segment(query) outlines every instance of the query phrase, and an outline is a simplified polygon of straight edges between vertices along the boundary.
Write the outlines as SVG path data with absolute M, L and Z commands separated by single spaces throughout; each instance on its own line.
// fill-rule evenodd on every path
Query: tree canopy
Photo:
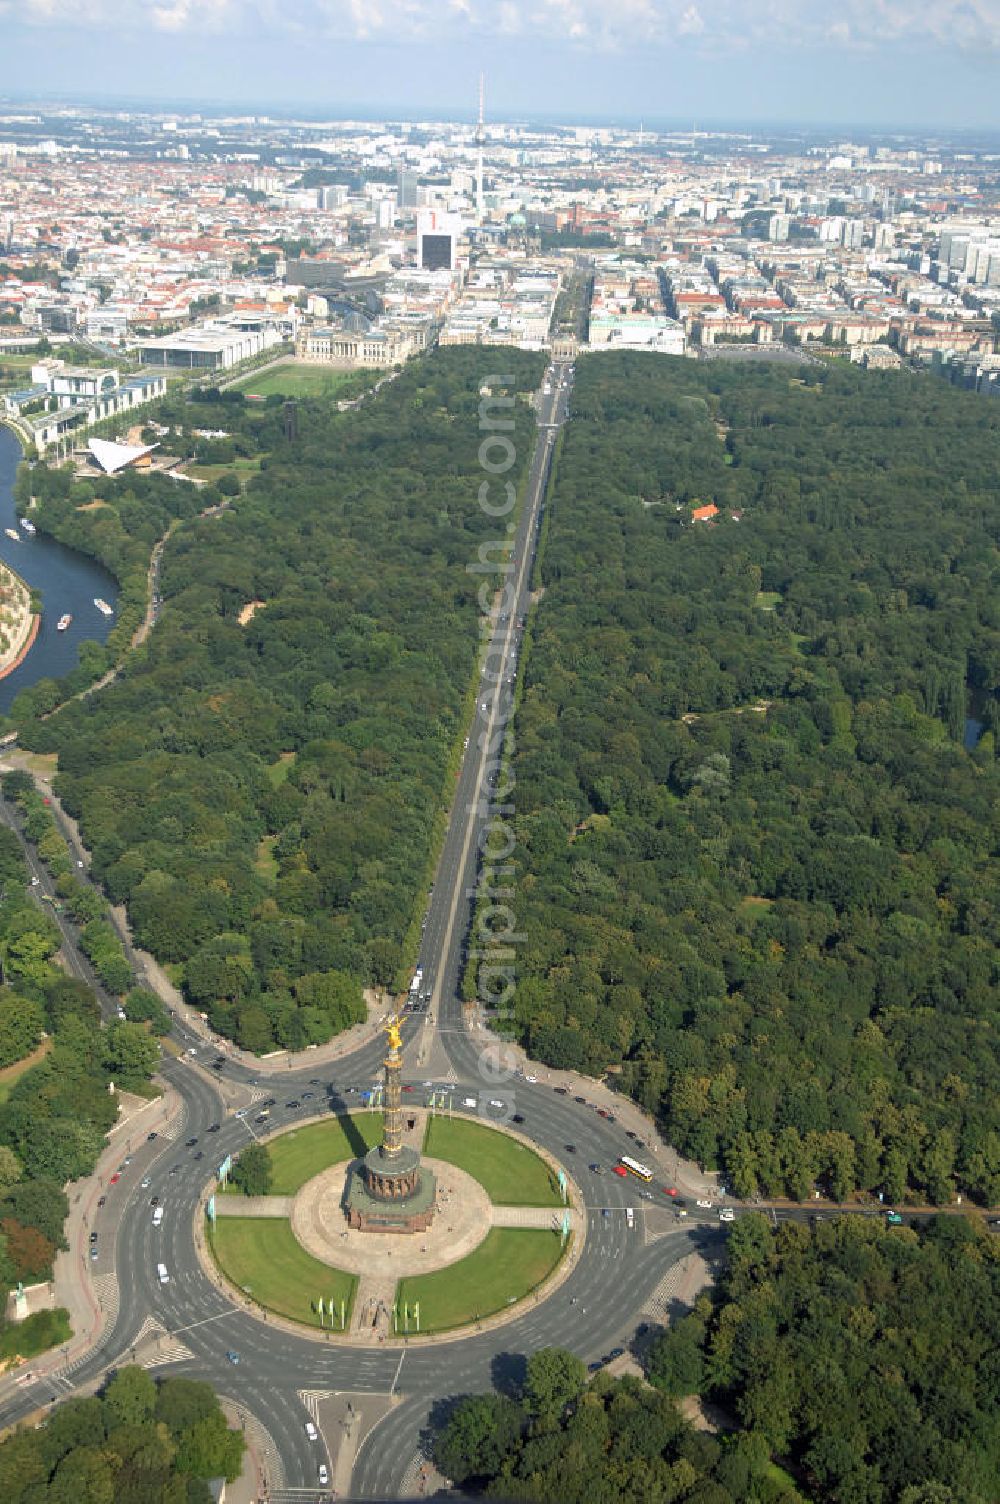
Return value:
M 242 1432 L 229 1429 L 210 1385 L 186 1379 L 153 1380 L 142 1368 L 119 1369 L 97 1398 L 72 1398 L 55 1408 L 37 1429 L 19 1429 L 0 1444 L 0 1490 L 8 1504 L 210 1504 L 209 1479 L 223 1477 L 231 1481 L 239 1475 L 244 1445 Z
M 655 1114 L 683 1153 L 726 1172 L 739 1194 L 846 1195 L 857 1189 L 946 1201 L 958 1190 L 1000 1203 L 1000 1112 L 995 1007 L 1000 874 L 994 837 L 1000 785 L 991 730 L 973 751 L 962 745 L 967 689 L 975 690 L 987 728 L 996 728 L 1000 679 L 1000 410 L 941 384 L 842 368 L 732 368 L 632 354 L 582 361 L 547 514 L 536 583 L 544 592 L 529 625 L 513 744 L 518 952 L 512 1027 L 536 1059 L 614 1078 Z M 716 505 L 715 523 L 693 522 L 693 508 Z
M 137 941 L 184 971 L 188 991 L 217 1029 L 254 1052 L 319 1042 L 363 1017 L 362 985 L 397 985 L 419 939 L 419 918 L 477 665 L 480 586 L 496 585 L 505 527 L 480 506 L 480 388 L 510 392 L 513 464 L 506 479 L 518 487 L 532 448 L 535 414 L 520 397 L 540 376 L 541 356 L 505 351 L 500 379 L 491 352 L 451 350 L 417 361 L 370 403 L 340 415 L 324 400 L 299 402 L 299 438 L 285 439 L 279 417 L 228 403 L 223 422 L 260 463 L 242 496 L 227 510 L 195 521 L 188 512 L 165 547 L 161 575 L 163 607 L 154 632 L 117 681 L 47 720 L 31 718 L 48 707 L 44 697 L 21 696 L 13 708 L 25 744 L 59 753 L 58 793 L 80 826 L 109 899 L 126 904 Z M 100 483 L 102 508 L 80 511 L 80 487 L 60 470 L 38 480 L 37 524 L 95 553 L 117 571 L 148 547 L 168 519 L 160 489 L 135 477 Z

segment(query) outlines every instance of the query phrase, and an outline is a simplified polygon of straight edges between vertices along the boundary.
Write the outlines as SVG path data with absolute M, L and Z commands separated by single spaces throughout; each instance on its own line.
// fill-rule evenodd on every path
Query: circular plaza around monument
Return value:
M 525 1301 L 543 1298 L 578 1255 L 585 1224 L 565 1173 L 521 1136 L 499 1126 L 407 1107 L 402 1116 L 400 1152 L 393 1159 L 404 1177 L 419 1163 L 425 1182 L 433 1188 L 433 1207 L 425 1206 L 413 1229 L 360 1224 L 351 1201 L 351 1188 L 372 1164 L 379 1172 L 379 1145 L 384 1142 L 382 1114 L 371 1112 L 345 1114 L 298 1125 L 266 1140 L 273 1166 L 271 1195 L 247 1199 L 233 1192 L 215 1197 L 215 1220 L 208 1225 L 208 1243 L 218 1269 L 248 1306 L 341 1340 L 383 1342 L 440 1332 L 455 1333 L 517 1314 Z

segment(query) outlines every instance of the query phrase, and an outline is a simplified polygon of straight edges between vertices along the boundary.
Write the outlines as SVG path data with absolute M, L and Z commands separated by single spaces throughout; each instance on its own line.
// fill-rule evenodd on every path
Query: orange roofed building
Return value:
M 717 516 L 719 511 L 718 507 L 712 503 L 692 510 L 692 521 L 697 522 L 708 522 Z

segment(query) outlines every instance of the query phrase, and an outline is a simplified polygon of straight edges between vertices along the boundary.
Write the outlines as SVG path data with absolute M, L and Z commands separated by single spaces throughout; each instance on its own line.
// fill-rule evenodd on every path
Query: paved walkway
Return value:
M 343 1161 L 309 1180 L 294 1197 L 290 1223 L 297 1239 L 310 1254 L 333 1267 L 374 1279 L 395 1281 L 403 1277 L 431 1272 L 463 1258 L 481 1243 L 491 1227 L 493 1210 L 487 1193 L 478 1181 L 452 1164 L 425 1156 L 421 1164 L 436 1176 L 435 1215 L 430 1227 L 421 1233 L 401 1234 L 357 1231 L 348 1227 L 342 1205 L 349 1163 Z
M 215 1199 L 216 1217 L 287 1218 L 291 1217 L 294 1198 L 290 1196 L 269 1195 L 253 1197 L 218 1194 Z

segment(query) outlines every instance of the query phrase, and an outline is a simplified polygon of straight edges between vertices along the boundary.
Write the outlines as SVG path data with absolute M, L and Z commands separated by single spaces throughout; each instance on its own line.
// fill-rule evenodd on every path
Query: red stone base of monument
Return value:
M 408 1234 L 428 1230 L 433 1220 L 433 1208 L 427 1211 L 408 1215 L 400 1215 L 400 1208 L 391 1209 L 394 1213 L 388 1218 L 363 1213 L 354 1207 L 349 1207 L 347 1216 L 348 1226 L 355 1230 L 374 1232 Z

